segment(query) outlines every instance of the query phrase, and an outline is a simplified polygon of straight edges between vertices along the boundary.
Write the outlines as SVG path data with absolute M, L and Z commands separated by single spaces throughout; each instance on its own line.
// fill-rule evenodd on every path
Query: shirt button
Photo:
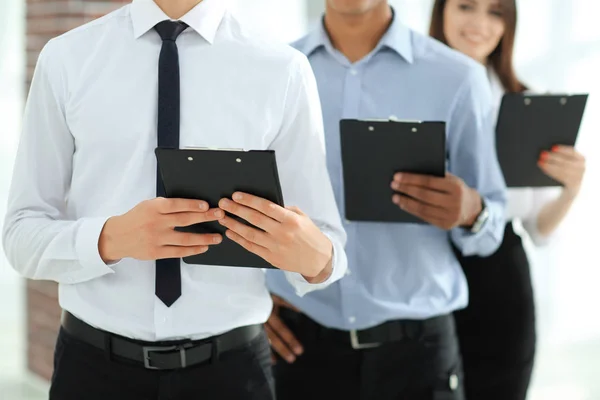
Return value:
M 457 375 L 456 374 L 452 374 L 449 379 L 449 386 L 452 391 L 454 391 L 458 389 L 459 383 L 459 379 Z
M 349 322 L 352 323 L 354 323 L 356 320 L 356 318 L 352 316 L 352 317 L 349 318 Z
M 350 72 L 351 75 L 356 76 L 358 73 L 358 71 L 354 69 L 351 69 Z

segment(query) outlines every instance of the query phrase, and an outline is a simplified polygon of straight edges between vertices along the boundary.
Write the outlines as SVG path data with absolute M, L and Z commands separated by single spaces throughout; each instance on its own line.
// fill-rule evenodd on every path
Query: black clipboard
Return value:
M 424 221 L 402 210 L 392 202 L 393 190 L 390 185 L 396 172 L 403 172 L 423 174 L 444 178 L 446 170 L 446 135 L 444 122 L 425 122 L 345 119 L 340 121 L 341 146 L 345 203 L 345 218 L 350 221 L 424 223 Z
M 499 161 L 508 187 L 538 187 L 561 186 L 561 184 L 543 173 L 537 164 L 542 150 L 550 151 L 554 145 L 575 145 L 588 98 L 588 94 L 566 95 L 533 95 L 517 93 L 504 94 L 501 104 L 496 131 L 496 143 Z
M 223 198 L 230 198 L 234 192 L 240 191 L 261 197 L 284 207 L 283 196 L 279 180 L 275 152 L 270 150 L 258 151 L 246 151 L 234 149 L 177 149 L 157 148 L 155 152 L 167 197 L 205 200 L 213 208 L 218 207 L 218 202 Z M 202 233 L 220 233 L 223 237 L 222 243 L 210 247 L 207 253 L 184 258 L 183 261 L 188 264 L 195 264 L 238 267 L 275 268 L 259 256 L 246 250 L 225 236 L 226 228 L 216 222 L 209 222 L 176 229 L 180 231 Z M 252 226 L 250 223 L 235 216 L 230 216 L 247 225 Z

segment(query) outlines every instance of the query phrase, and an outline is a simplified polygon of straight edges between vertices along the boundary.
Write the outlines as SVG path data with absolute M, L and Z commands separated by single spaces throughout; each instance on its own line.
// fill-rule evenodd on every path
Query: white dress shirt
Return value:
M 156 148 L 158 58 L 162 43 L 153 26 L 168 18 L 152 0 L 136 0 L 131 4 L 50 41 L 41 52 L 26 107 L 23 130 L 14 171 L 3 238 L 7 256 L 14 268 L 27 278 L 58 281 L 60 305 L 89 324 L 128 337 L 151 341 L 181 338 L 201 339 L 241 326 L 265 322 L 272 308 L 262 269 L 189 265 L 182 263 L 182 297 L 168 309 L 155 296 L 155 263 L 128 259 L 110 267 L 101 260 L 97 246 L 100 233 L 108 217 L 123 214 L 144 200 L 156 197 Z M 299 295 L 325 287 L 346 273 L 345 237 L 327 173 L 321 109 L 315 79 L 306 57 L 287 45 L 257 41 L 243 29 L 222 0 L 205 0 L 180 19 L 190 26 L 178 39 L 181 75 L 181 147 L 209 147 L 275 150 L 285 203 L 302 208 L 332 241 L 334 248 L 333 275 L 324 283 L 311 285 L 299 274 L 285 273 Z
M 550 236 L 543 236 L 539 231 L 537 225 L 537 221 L 539 214 L 545 205 L 559 197 L 562 189 L 559 187 L 542 187 L 540 188 L 508 188 L 508 198 L 506 216 L 506 221 L 520 220 L 524 228 L 527 232 L 533 243 L 539 246 L 548 243 Z M 490 68 L 488 68 L 488 74 L 496 107 L 497 114 L 499 114 L 500 105 L 505 92 L 505 90 L 497 74 Z

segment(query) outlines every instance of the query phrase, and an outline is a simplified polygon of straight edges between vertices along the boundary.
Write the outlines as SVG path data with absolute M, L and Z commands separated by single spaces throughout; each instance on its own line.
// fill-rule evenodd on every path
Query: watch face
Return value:
M 477 219 L 477 222 L 475 222 L 475 226 L 472 228 L 476 229 L 475 233 L 479 232 L 487 220 L 489 215 L 488 209 L 484 206 L 483 211 L 482 209 L 481 213 Z
M 489 212 L 487 208 L 484 203 L 482 211 L 479 215 L 473 227 L 472 232 L 475 233 L 479 232 L 487 220 L 489 216 Z

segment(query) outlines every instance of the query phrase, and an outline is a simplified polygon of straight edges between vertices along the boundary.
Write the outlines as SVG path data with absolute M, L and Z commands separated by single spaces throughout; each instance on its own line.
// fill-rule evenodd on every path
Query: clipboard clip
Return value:
M 245 150 L 241 148 L 228 148 L 208 147 L 195 147 L 191 146 L 189 147 L 184 147 L 181 149 L 186 150 L 199 150 L 220 151 L 231 151 L 244 152 Z
M 396 122 L 405 123 L 420 124 L 423 122 L 419 120 L 407 120 L 399 119 L 395 116 L 391 116 L 387 119 L 382 118 L 380 119 L 375 118 L 367 119 L 362 119 L 359 121 L 368 122 Z

